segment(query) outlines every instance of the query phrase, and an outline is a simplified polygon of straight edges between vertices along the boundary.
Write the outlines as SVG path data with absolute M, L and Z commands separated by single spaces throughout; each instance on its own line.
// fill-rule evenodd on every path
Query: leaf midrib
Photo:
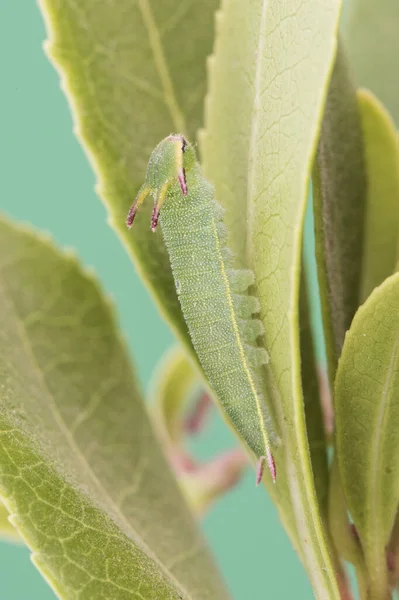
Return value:
M 141 537 L 132 527 L 126 517 L 111 497 L 98 478 L 74 439 L 71 435 L 49 388 L 44 374 L 41 369 L 36 357 L 22 318 L 18 312 L 15 303 L 4 282 L 2 283 L 0 278 L 0 285 L 4 295 L 9 302 L 10 307 L 15 316 L 16 321 L 20 334 L 20 338 L 26 349 L 33 371 L 36 375 L 44 390 L 50 400 L 49 406 L 58 426 L 65 439 L 72 450 L 96 487 L 110 506 L 120 521 L 126 527 L 126 531 L 134 544 L 138 546 L 146 555 L 154 561 L 160 570 L 173 584 L 186 599 L 191 600 L 187 592 L 175 578 L 169 570 L 160 560 L 156 554 L 150 549 Z M 0 276 L 2 275 L 2 269 L 0 269 Z
M 397 359 L 399 348 L 399 332 L 396 337 L 391 358 L 389 365 L 385 382 L 382 390 L 381 397 L 380 407 L 377 414 L 376 425 L 376 435 L 371 446 L 372 456 L 370 463 L 370 484 L 369 489 L 371 490 L 370 501 L 371 522 L 374 526 L 373 529 L 372 542 L 370 545 L 371 549 L 379 549 L 385 546 L 385 540 L 381 540 L 380 544 L 375 542 L 381 537 L 380 516 L 380 512 L 377 508 L 381 506 L 380 501 L 381 487 L 379 484 L 379 476 L 382 472 L 381 465 L 382 455 L 383 431 L 385 431 L 384 422 L 385 424 L 388 414 L 388 406 L 392 396 L 389 392 L 391 381 L 394 373 L 394 369 Z
M 255 56 L 258 57 L 255 74 L 255 87 L 251 127 L 248 157 L 248 174 L 247 197 L 247 220 L 248 222 L 247 231 L 253 232 L 253 226 L 254 212 L 252 200 L 254 196 L 255 178 L 255 169 L 257 153 L 256 152 L 256 144 L 258 137 L 258 121 L 260 109 L 260 97 L 261 77 L 263 60 L 263 48 L 265 36 L 263 33 L 265 30 L 267 7 L 267 0 L 263 0 L 257 48 Z M 252 253 L 251 241 L 253 236 L 249 235 L 246 240 L 247 256 L 249 259 Z
M 150 2 L 149 0 L 138 0 L 138 4 L 147 32 L 157 71 L 161 81 L 164 92 L 165 102 L 169 110 L 171 117 L 176 128 L 176 133 L 186 133 L 186 123 L 175 94 L 171 76 L 170 75 L 166 58 L 161 41 L 161 37 L 152 13 Z
M 291 498 L 297 496 L 297 501 L 293 500 L 293 512 L 303 554 L 307 557 L 311 564 L 319 564 L 318 555 L 309 544 L 303 544 L 301 540 L 313 531 L 318 541 L 319 551 L 324 564 L 331 564 L 331 558 L 325 548 L 326 541 L 322 528 L 322 524 L 320 518 L 311 528 L 308 517 L 304 517 L 309 500 L 312 506 L 317 505 L 317 501 L 309 469 L 309 451 L 304 455 L 301 438 L 297 435 L 296 446 L 301 456 L 300 464 L 303 478 L 302 483 L 299 481 L 288 452 L 285 452 Z M 268 4 L 267 0 L 263 0 L 256 57 L 258 56 L 255 75 L 255 88 L 248 158 L 247 217 L 248 223 L 248 231 L 253 231 L 254 212 L 254 204 L 252 200 L 254 196 L 256 165 L 257 161 L 256 143 L 258 138 L 258 123 L 260 108 L 262 64 L 263 66 L 263 50 L 265 39 L 264 35 Z M 293 374 L 293 387 L 298 393 L 301 388 L 301 377 L 297 354 L 294 348 L 299 348 L 299 341 L 295 333 L 296 322 L 294 317 L 296 310 L 295 302 L 297 294 L 292 290 L 291 304 L 295 304 L 291 310 L 290 327 L 293 331 L 292 338 L 298 345 L 292 344 L 293 352 Z M 277 410 L 285 444 L 289 447 L 291 436 L 286 426 L 280 398 L 275 397 L 281 395 L 276 385 L 272 385 Z M 294 400 L 293 405 L 295 416 L 295 423 L 303 423 L 304 416 L 298 412 L 298 403 Z M 301 258 L 299 250 L 294 265 L 293 282 L 300 267 L 295 264 Z M 294 248 L 301 248 L 301 228 L 297 228 L 297 242 Z M 247 256 L 250 257 L 252 253 L 251 243 L 252 235 L 247 240 Z M 275 381 L 275 376 L 270 364 L 266 368 L 272 380 Z M 330 571 L 328 571 L 328 579 L 333 590 L 336 582 L 330 578 Z M 323 587 L 319 577 L 318 590 Z

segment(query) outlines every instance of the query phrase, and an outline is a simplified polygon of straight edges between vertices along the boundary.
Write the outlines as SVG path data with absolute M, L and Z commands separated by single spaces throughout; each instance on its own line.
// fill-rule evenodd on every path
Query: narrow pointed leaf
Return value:
M 328 507 L 328 518 L 329 528 L 333 542 L 341 559 L 353 564 L 355 568 L 359 592 L 360 600 L 366 600 L 368 583 L 367 576 L 367 571 L 364 562 L 364 558 L 358 537 L 352 525 L 350 524 L 347 504 L 343 490 L 337 459 L 334 458 L 330 469 Z
M 194 387 L 199 385 L 199 372 L 180 347 L 169 350 L 162 359 L 154 375 L 151 383 L 152 411 L 152 416 L 165 447 L 172 446 L 171 450 L 183 451 L 184 417 L 184 409 L 186 408 Z
M 395 0 L 347 0 L 347 16 L 343 23 L 343 33 L 351 68 L 355 76 L 356 85 L 368 88 L 381 100 L 393 117 L 398 127 L 399 124 L 399 97 L 397 83 L 397 68 L 399 57 L 399 38 L 398 34 L 399 20 L 399 3 Z
M 362 275 L 361 300 L 364 301 L 375 287 L 379 285 L 396 270 L 399 246 L 399 142 L 395 126 L 389 114 L 373 94 L 365 90 L 358 91 L 358 97 L 363 133 L 368 185 Z
M 336 447 L 343 487 L 348 506 L 359 535 L 371 581 L 371 597 L 385 599 L 388 587 L 385 549 L 388 543 L 398 507 L 399 489 L 399 467 L 397 459 L 399 448 L 399 274 L 389 278 L 379 287 L 374 290 L 363 306 L 359 309 L 347 334 L 338 368 L 335 387 L 336 425 Z
M 341 479 L 337 460 L 333 459 L 332 465 L 330 470 L 329 487 L 329 500 L 328 504 L 329 520 L 329 525 L 332 537 L 336 547 L 343 559 L 354 564 L 362 557 L 361 548 L 359 542 L 354 534 L 349 521 L 349 517 L 347 505 L 343 491 Z
M 214 55 L 210 62 L 210 89 L 206 107 L 206 131 L 202 138 L 202 151 L 206 175 L 216 188 L 216 196 L 226 208 L 226 220 L 230 233 L 230 246 L 238 253 L 238 262 L 254 269 L 256 293 L 261 303 L 261 315 L 265 329 L 266 349 L 270 355 L 268 383 L 280 428 L 282 447 L 276 454 L 278 472 L 277 495 L 285 501 L 280 507 L 293 527 L 301 555 L 318 598 L 338 598 L 339 594 L 318 509 L 310 461 L 300 377 L 298 306 L 299 302 L 299 269 L 301 260 L 302 230 L 311 167 L 330 74 L 334 60 L 340 1 L 301 1 L 259 0 L 249 3 L 231 0 L 223 3 L 217 24 L 218 33 Z M 286 498 L 278 486 L 283 479 L 290 497 Z
M 300 329 L 301 371 L 305 414 L 308 442 L 317 501 L 322 521 L 325 526 L 325 535 L 341 595 L 345 599 L 348 586 L 345 573 L 330 534 L 330 530 L 327 526 L 328 522 L 329 496 L 329 473 L 327 455 L 327 442 L 326 429 L 321 402 L 322 384 L 320 379 L 321 374 L 317 372 L 309 309 L 309 285 L 307 281 L 308 272 L 301 275 L 300 292 L 300 311 L 299 315 Z
M 15 524 L 34 554 L 34 561 L 60 596 L 64 598 L 172 598 L 225 598 L 226 594 L 208 552 L 154 436 L 130 366 L 125 347 L 118 336 L 115 319 L 96 282 L 81 271 L 75 259 L 61 254 L 49 243 L 5 221 L 0 221 L 0 296 L 1 300 L 0 353 L 0 494 Z
M 313 186 L 316 253 L 328 366 L 330 382 L 333 381 L 345 334 L 359 305 L 364 216 L 366 201 L 366 173 L 364 164 L 361 125 L 355 89 L 350 79 L 342 46 L 338 53 L 330 85 L 314 171 Z
M 90 0 L 40 0 L 50 40 L 46 47 L 49 55 L 60 73 L 64 90 L 73 109 L 75 129 L 89 156 L 98 177 L 98 190 L 108 209 L 109 221 L 120 237 L 164 314 L 186 344 L 190 343 L 180 309 L 162 236 L 152 234 L 147 210 L 138 218 L 134 235 L 130 235 L 125 225 L 127 212 L 144 177 L 146 164 L 153 146 L 172 131 L 187 133 L 193 140 L 202 120 L 202 105 L 206 87 L 205 74 L 205 61 L 212 48 L 214 15 L 219 0 L 194 0 L 189 3 L 124 0 L 94 3 Z
M 308 294 L 305 275 L 301 277 L 300 300 L 300 337 L 302 382 L 307 432 L 316 493 L 319 507 L 324 518 L 327 514 L 328 486 L 327 444 L 320 399 L 319 386 L 309 313 Z

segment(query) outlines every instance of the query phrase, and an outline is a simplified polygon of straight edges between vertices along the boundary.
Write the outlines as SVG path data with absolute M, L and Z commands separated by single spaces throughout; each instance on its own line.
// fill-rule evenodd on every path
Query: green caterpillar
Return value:
M 194 347 L 204 371 L 231 421 L 258 459 L 257 484 L 261 479 L 266 461 L 274 482 L 276 478 L 276 469 L 271 447 L 272 430 L 269 415 L 257 381 L 259 369 L 268 359 L 266 351 L 253 344 L 264 331 L 261 322 L 251 316 L 259 311 L 259 304 L 256 298 L 245 293 L 255 279 L 251 270 L 232 270 L 232 255 L 226 246 L 227 232 L 222 220 L 224 211 L 215 199 L 213 187 L 205 180 L 193 147 L 182 135 L 171 135 L 158 144 L 149 160 L 145 182 L 140 189 L 127 217 L 127 226 L 131 227 L 138 209 L 148 195 L 152 195 L 155 201 L 151 221 L 152 231 L 156 230 L 159 218 L 167 248 L 181 306 Z

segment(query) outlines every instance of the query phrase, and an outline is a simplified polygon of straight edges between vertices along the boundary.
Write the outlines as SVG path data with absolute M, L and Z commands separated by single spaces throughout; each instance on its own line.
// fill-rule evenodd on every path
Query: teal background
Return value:
M 57 75 L 45 57 L 42 47 L 45 31 L 39 10 L 34 3 L 23 0 L 13 0 L 0 5 L 0 60 L 2 77 L 0 122 L 1 210 L 19 220 L 31 223 L 38 228 L 51 232 L 58 244 L 75 248 L 85 264 L 93 266 L 107 293 L 113 296 L 118 307 L 121 325 L 128 339 L 143 387 L 147 387 L 153 369 L 164 350 L 173 342 L 172 335 L 161 319 L 148 293 L 140 281 L 114 232 L 107 226 L 105 210 L 94 191 L 95 179 L 88 162 L 72 131 L 72 120 L 66 100 L 60 89 Z M 263 489 L 256 489 L 252 471 L 234 492 L 217 504 L 201 524 L 236 600 L 258 600 L 266 598 L 282 600 L 294 597 L 298 600 L 312 599 L 313 595 L 305 574 L 279 522 L 275 509 Z M 26 548 L 0 543 L 0 564 L 1 598 L 8 600 L 48 600 L 55 597 L 29 560 L 29 553 Z M 196 445 L 199 455 L 204 458 L 234 443 L 232 436 L 215 414 L 210 427 Z

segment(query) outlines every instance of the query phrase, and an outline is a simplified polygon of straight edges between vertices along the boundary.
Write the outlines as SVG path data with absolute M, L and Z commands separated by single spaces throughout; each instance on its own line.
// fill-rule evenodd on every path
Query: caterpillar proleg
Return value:
M 195 349 L 203 369 L 221 404 L 235 427 L 258 459 L 257 484 L 262 479 L 264 463 L 268 465 L 273 481 L 276 479 L 276 469 L 271 447 L 274 436 L 269 414 L 258 383 L 259 370 L 268 359 L 266 351 L 253 344 L 263 332 L 263 325 L 252 315 L 260 310 L 257 298 L 247 295 L 246 290 L 255 280 L 250 270 L 233 270 L 232 255 L 226 246 L 227 232 L 223 220 L 223 209 L 215 200 L 214 189 L 204 177 L 193 147 L 182 135 L 170 135 L 158 144 L 149 160 L 145 182 L 139 191 L 127 217 L 128 228 L 132 226 L 137 210 L 147 196 L 151 195 L 154 199 L 151 227 L 155 231 L 159 219 L 168 252 L 182 310 Z

